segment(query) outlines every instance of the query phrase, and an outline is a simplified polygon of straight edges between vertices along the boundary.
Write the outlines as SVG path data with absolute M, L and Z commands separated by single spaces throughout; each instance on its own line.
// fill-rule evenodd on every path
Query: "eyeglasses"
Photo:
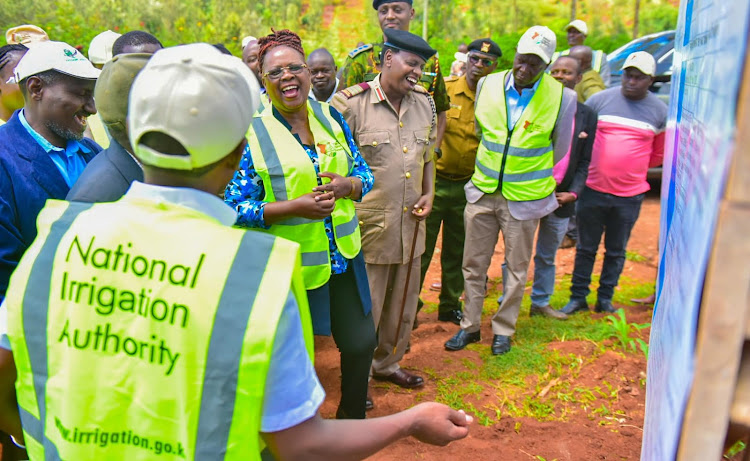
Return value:
M 484 65 L 482 66 L 488 67 L 494 65 L 495 61 L 486 58 L 482 58 L 476 55 L 470 54 L 468 57 L 472 64 L 477 64 L 480 62 Z
M 306 64 L 290 64 L 292 65 L 272 69 L 267 72 L 263 74 L 263 77 L 267 77 L 272 80 L 278 80 L 283 74 L 285 69 L 291 73 L 296 75 L 301 73 L 305 69 L 308 67 Z

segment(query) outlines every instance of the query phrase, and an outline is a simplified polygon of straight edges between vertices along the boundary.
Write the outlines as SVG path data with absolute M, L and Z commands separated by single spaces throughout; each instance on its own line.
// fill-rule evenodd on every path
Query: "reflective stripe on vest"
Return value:
M 127 459 L 152 459 L 163 447 L 185 450 L 184 459 L 259 459 L 259 438 L 248 435 L 259 432 L 265 382 L 278 323 L 285 304 L 295 266 L 299 267 L 297 245 L 267 236 L 226 228 L 230 233 L 222 236 L 227 245 L 222 252 L 235 251 L 233 259 L 222 259 L 220 264 L 230 264 L 223 286 L 213 287 L 222 290 L 215 309 L 209 331 L 202 382 L 194 385 L 195 398 L 191 400 L 176 399 L 177 408 L 148 408 L 149 420 L 135 428 L 125 424 L 124 429 L 140 434 L 147 443 L 112 442 L 108 448 L 122 454 L 134 444 L 139 453 Z M 86 413 L 100 409 L 70 409 L 46 392 L 50 371 L 59 374 L 76 371 L 62 369 L 47 355 L 64 350 L 64 357 L 89 352 L 61 345 L 56 333 L 49 333 L 49 315 L 59 316 L 61 307 L 51 303 L 57 300 L 57 292 L 51 292 L 60 277 L 71 251 L 59 248 L 63 238 L 70 240 L 69 230 L 76 234 L 89 221 L 100 222 L 102 215 L 81 216 L 80 224 L 74 223 L 83 212 L 97 213 L 98 205 L 49 201 L 47 207 L 53 212 L 40 219 L 40 237 L 45 238 L 29 269 L 27 264 L 19 267 L 28 272 L 21 302 L 14 295 L 15 305 L 22 305 L 21 317 L 9 315 L 9 332 L 19 370 L 30 370 L 26 377 L 19 374 L 19 381 L 32 383 L 33 396 L 19 391 L 19 407 L 30 460 L 60 460 L 59 451 L 69 451 L 65 459 L 81 459 L 78 455 L 104 449 L 106 443 L 77 440 L 71 426 L 87 420 Z M 186 420 L 196 415 L 195 432 L 186 439 L 164 441 L 146 428 L 172 418 L 179 407 L 184 407 Z M 300 312 L 306 343 L 311 354 L 312 334 L 306 298 L 300 298 Z M 90 366 L 106 376 L 108 367 L 117 367 L 115 356 L 98 357 Z M 110 433 L 119 422 L 102 417 L 96 430 Z M 123 326 L 121 318 L 113 317 L 107 325 Z M 50 408 L 54 411 L 63 409 L 79 413 L 70 413 L 49 415 Z M 51 221 L 48 217 L 66 205 L 58 219 Z M 51 440 L 60 440 L 71 445 L 63 450 Z M 284 286 L 284 299 L 278 299 L 279 286 Z M 71 273 L 71 277 L 86 277 L 83 273 Z M 273 274 L 273 280 L 263 277 L 267 272 Z M 206 268 L 217 267 L 215 260 Z M 95 298 L 101 303 L 101 290 Z M 23 335 L 19 336 L 21 319 Z M 295 290 L 297 297 L 305 294 Z
M 554 158 L 551 136 L 561 106 L 563 90 L 562 85 L 546 74 L 543 74 L 534 94 L 512 130 L 508 130 L 508 112 L 505 94 L 507 71 L 487 76 L 477 97 L 475 115 L 482 130 L 482 137 L 477 153 L 472 181 L 476 187 L 486 193 L 493 193 L 499 188 L 506 199 L 513 201 L 526 201 L 544 198 L 554 191 L 555 183 L 552 173 Z M 497 109 L 505 106 L 505 110 Z
M 33 373 L 33 384 L 36 397 L 36 407 L 39 417 L 32 416 L 19 399 L 19 406 L 24 437 L 32 439 L 43 447 L 44 459 L 48 461 L 56 461 L 60 459 L 57 448 L 46 436 L 46 387 L 48 374 L 47 347 L 47 334 L 39 334 L 48 330 L 48 318 L 51 280 L 56 250 L 60 241 L 78 215 L 92 207 L 94 204 L 71 202 L 60 218 L 52 224 L 49 234 L 33 264 L 24 295 L 23 317 L 24 337 L 28 351 L 29 367 Z M 33 446 L 26 442 L 30 458 L 33 452 Z
M 273 109 L 270 105 L 264 112 L 254 117 L 248 136 L 254 166 L 263 183 L 266 201 L 279 201 L 292 200 L 308 193 L 318 184 L 315 168 L 305 150 L 287 128 L 274 117 Z M 302 263 L 305 285 L 308 290 L 320 287 L 329 280 L 331 272 L 329 242 L 325 230 L 324 220 L 293 217 L 273 224 L 266 232 L 297 242 L 302 246 Z M 353 169 L 353 158 L 346 138 L 339 124 L 330 114 L 330 105 L 308 99 L 308 116 L 311 130 L 317 146 L 320 172 L 331 172 L 347 177 Z M 352 200 L 336 200 L 332 220 L 335 241 L 338 249 L 345 258 L 352 259 L 359 253 L 361 245 L 358 221 Z

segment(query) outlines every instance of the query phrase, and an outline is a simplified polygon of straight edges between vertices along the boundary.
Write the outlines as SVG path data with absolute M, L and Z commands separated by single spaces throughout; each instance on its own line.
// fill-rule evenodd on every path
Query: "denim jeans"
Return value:
M 532 305 L 540 307 L 548 305 L 555 286 L 555 260 L 557 251 L 567 231 L 569 218 L 562 218 L 553 213 L 541 218 L 539 225 L 534 260 L 534 276 L 531 297 Z M 506 275 L 506 265 L 502 264 L 503 281 Z M 502 294 L 498 299 L 498 303 L 502 302 Z
M 534 278 L 531 295 L 531 305 L 542 307 L 548 305 L 555 286 L 555 260 L 557 251 L 567 231 L 569 218 L 562 218 L 553 213 L 551 213 L 540 220 L 534 259 Z
M 631 197 L 621 197 L 596 191 L 586 187 L 578 201 L 576 211 L 578 234 L 575 263 L 572 279 L 571 292 L 571 300 L 583 301 L 590 292 L 589 285 L 597 251 L 603 234 L 605 251 L 598 292 L 598 300 L 611 301 L 626 259 L 626 247 L 633 227 L 638 217 L 645 194 L 641 194 Z

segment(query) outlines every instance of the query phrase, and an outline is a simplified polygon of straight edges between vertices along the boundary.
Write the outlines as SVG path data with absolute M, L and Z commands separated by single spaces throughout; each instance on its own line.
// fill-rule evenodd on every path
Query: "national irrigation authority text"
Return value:
M 130 445 L 153 451 L 153 453 L 158 455 L 165 454 L 171 454 L 185 458 L 184 448 L 180 442 L 172 443 L 159 440 L 135 434 L 130 430 L 112 431 L 101 431 L 98 429 L 87 431 L 80 430 L 76 427 L 72 430 L 66 428 L 58 418 L 55 418 L 55 424 L 64 440 L 68 442 L 79 444 L 92 444 L 97 445 L 103 448 L 115 444 Z
M 153 295 L 153 289 L 142 287 L 131 289 L 98 284 L 96 275 L 85 281 L 74 279 L 66 267 L 63 271 L 60 296 L 62 301 L 91 306 L 98 315 L 107 316 L 116 313 L 137 315 L 174 326 L 185 328 L 189 321 L 190 308 L 182 302 L 170 302 Z M 77 235 L 72 240 L 65 259 L 65 264 L 70 264 L 71 259 L 78 259 L 83 265 L 98 271 L 122 273 L 191 290 L 196 286 L 206 254 L 202 252 L 193 265 L 171 264 L 165 260 L 153 259 L 135 254 L 132 242 L 118 244 L 112 248 L 96 246 L 95 235 L 82 243 Z M 134 338 L 116 333 L 112 323 L 103 323 L 89 329 L 74 328 L 68 318 L 57 340 L 69 347 L 80 349 L 90 349 L 110 354 L 120 353 L 154 364 L 166 366 L 165 376 L 172 373 L 181 354 L 170 348 L 165 339 L 152 334 L 145 338 Z

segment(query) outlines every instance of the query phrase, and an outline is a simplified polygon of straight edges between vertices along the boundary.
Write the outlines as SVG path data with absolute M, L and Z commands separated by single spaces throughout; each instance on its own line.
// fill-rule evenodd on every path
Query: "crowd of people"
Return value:
M 655 58 L 636 51 L 625 60 L 621 86 L 606 89 L 609 72 L 605 53 L 585 46 L 587 23 L 576 19 L 566 27 L 569 49 L 559 52 L 554 31 L 538 24 L 525 31 L 514 50 L 502 50 L 491 38 L 478 38 L 459 48 L 445 78 L 435 49 L 408 29 L 415 13 L 411 1 L 373 0 L 383 34 L 383 42 L 357 45 L 340 68 L 324 47 L 306 53 L 299 35 L 286 29 L 243 39 L 241 60 L 220 44 L 198 43 L 167 47 L 146 31 L 101 32 L 89 45 L 87 55 L 30 24 L 9 29 L 0 56 L 0 426 L 33 459 L 149 459 L 155 455 L 195 459 L 360 459 L 405 436 L 440 445 L 467 436 L 471 416 L 436 403 L 425 403 L 388 417 L 365 419 L 375 404 L 367 391 L 372 378 L 410 389 L 424 386 L 424 376 L 400 367 L 422 304 L 419 295 L 441 231 L 442 241 L 438 319 L 461 327 L 444 345 L 449 353 L 479 341 L 489 264 L 499 237 L 504 238 L 503 289 L 492 322 L 492 355 L 510 351 L 533 253 L 534 266 L 530 313 L 562 320 L 589 308 L 586 299 L 602 234 L 605 252 L 594 311 L 613 312 L 612 297 L 625 261 L 625 248 L 647 189 L 646 170 L 662 162 L 667 106 L 648 91 L 654 79 Z M 313 335 L 332 335 L 341 355 L 341 397 L 334 421 L 320 418 L 319 408 L 325 396 L 314 369 Z M 565 238 L 577 242 L 570 301 L 558 310 L 549 303 L 555 287 L 555 254 Z M 512 69 L 497 69 L 502 52 L 514 54 Z

